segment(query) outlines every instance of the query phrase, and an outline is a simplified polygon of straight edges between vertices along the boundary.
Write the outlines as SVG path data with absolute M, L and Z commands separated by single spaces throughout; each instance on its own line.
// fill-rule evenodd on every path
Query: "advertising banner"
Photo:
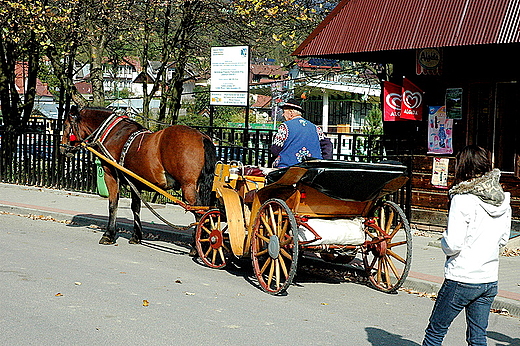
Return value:
M 396 84 L 389 82 L 385 81 L 383 82 L 384 102 L 384 114 L 383 121 L 397 121 L 401 120 L 402 87 Z
M 401 115 L 401 119 L 414 120 L 418 121 L 422 120 L 423 112 L 423 93 L 421 89 L 420 89 L 408 79 L 404 78 L 403 83 L 402 92 Z

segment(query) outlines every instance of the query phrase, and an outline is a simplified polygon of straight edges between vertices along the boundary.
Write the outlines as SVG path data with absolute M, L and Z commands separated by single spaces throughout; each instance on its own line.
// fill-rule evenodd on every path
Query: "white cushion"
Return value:
M 360 217 L 349 219 L 309 219 L 307 223 L 322 239 L 312 242 L 306 245 L 360 245 L 364 243 L 365 239 L 365 235 L 363 229 L 364 218 Z M 304 227 L 299 227 L 299 241 L 309 241 L 316 238 L 313 233 Z

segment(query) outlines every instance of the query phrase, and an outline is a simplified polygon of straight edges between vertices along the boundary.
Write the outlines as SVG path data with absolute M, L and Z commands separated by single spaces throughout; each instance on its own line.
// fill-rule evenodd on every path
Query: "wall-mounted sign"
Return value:
M 446 107 L 446 114 L 447 118 L 452 119 L 462 119 L 462 100 L 463 88 L 447 88 L 446 91 L 446 97 L 445 101 Z
M 215 105 L 248 106 L 249 76 L 249 46 L 232 46 L 230 47 L 211 47 L 211 81 L 210 104 Z
M 442 50 L 439 48 L 428 48 L 424 49 L 416 49 L 416 74 L 419 75 L 423 74 L 428 75 L 440 75 L 442 71 Z

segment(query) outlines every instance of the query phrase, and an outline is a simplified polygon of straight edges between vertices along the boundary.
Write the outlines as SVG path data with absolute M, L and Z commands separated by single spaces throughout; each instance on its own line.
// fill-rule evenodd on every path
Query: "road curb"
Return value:
M 403 284 L 402 288 L 411 290 L 422 293 L 431 294 L 437 294 L 442 284 L 435 283 L 411 277 L 408 277 Z M 513 316 L 520 316 L 520 302 L 500 296 L 496 296 L 492 305 L 492 309 L 506 312 Z

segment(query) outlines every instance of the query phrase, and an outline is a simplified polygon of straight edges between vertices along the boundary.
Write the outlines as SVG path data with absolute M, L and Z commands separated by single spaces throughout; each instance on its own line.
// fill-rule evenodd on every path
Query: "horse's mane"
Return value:
M 85 107 L 80 110 L 83 110 L 103 113 L 102 117 L 105 119 L 109 117 L 110 115 L 115 113 L 115 111 L 111 109 L 102 107 Z M 144 129 L 145 127 L 131 118 L 128 118 L 124 119 L 125 122 L 134 124 L 134 125 L 138 126 L 139 129 Z M 81 120 L 82 114 L 81 116 L 81 111 L 79 113 L 79 120 Z M 102 116 L 99 113 L 98 114 L 98 116 Z

